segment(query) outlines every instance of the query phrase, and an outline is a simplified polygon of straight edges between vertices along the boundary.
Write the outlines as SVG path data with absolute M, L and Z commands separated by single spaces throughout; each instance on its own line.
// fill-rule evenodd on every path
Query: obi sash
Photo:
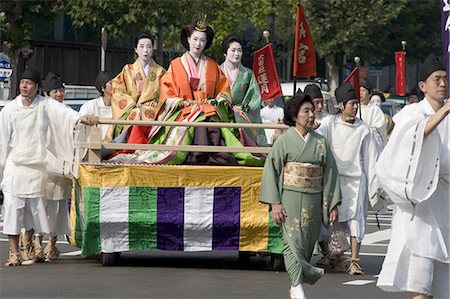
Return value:
M 323 183 L 323 166 L 306 163 L 291 162 L 287 162 L 284 168 L 284 176 L 283 185 L 288 186 L 304 188 L 321 188 Z

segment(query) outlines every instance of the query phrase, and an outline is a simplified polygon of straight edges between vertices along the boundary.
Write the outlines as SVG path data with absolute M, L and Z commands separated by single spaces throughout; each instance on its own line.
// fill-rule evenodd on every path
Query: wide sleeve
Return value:
M 380 138 L 382 143 L 382 147 L 386 146 L 387 138 L 387 129 L 386 120 L 383 111 L 378 106 L 374 106 L 374 115 L 373 122 L 372 126 L 376 129 L 376 133 L 378 134 Z
M 243 112 L 255 111 L 259 111 L 261 106 L 261 96 L 259 91 L 259 87 L 257 84 L 255 77 L 251 71 L 247 72 L 250 79 L 248 89 L 241 103 L 241 108 L 245 111 Z
M 436 129 L 432 133 L 425 138 L 424 132 L 427 121 L 423 114 L 409 107 L 405 107 L 395 118 L 396 125 L 386 146 L 381 154 L 376 166 L 376 171 L 382 187 L 389 195 L 394 202 L 399 203 L 418 203 L 427 200 L 435 192 L 439 179 L 439 159 L 440 137 Z
M 7 153 L 8 155 L 9 140 L 11 137 L 12 132 L 11 121 L 9 117 L 8 110 L 9 110 L 7 105 L 3 110 L 4 111 L 0 111 L 0 191 L 1 189 L 1 183 L 3 179 L 3 174 L 6 161 Z
M 113 114 L 113 119 L 119 119 L 128 111 L 135 106 L 142 91 L 142 87 L 139 87 L 137 82 L 139 82 L 143 80 L 140 75 L 139 71 L 134 69 L 136 65 L 132 64 L 129 64 L 124 66 L 121 72 L 111 81 L 112 85 L 112 98 L 111 103 Z
M 380 187 L 378 179 L 376 173 L 375 168 L 379 155 L 379 149 L 374 134 L 371 130 L 364 138 L 362 142 L 361 154 L 362 168 L 367 180 L 367 187 L 369 199 L 369 202 L 375 212 L 382 211 L 386 205 L 384 200 L 380 196 Z
M 232 103 L 231 96 L 231 92 L 227 77 L 224 74 L 218 65 L 217 64 L 217 69 L 218 75 L 217 73 L 216 90 L 216 98 L 218 101 L 225 100 L 229 102 L 230 105 Z
M 323 195 L 322 214 L 323 218 L 322 221 L 325 226 L 329 228 L 329 216 L 331 212 L 336 206 L 340 204 L 342 199 L 340 187 L 339 176 L 335 160 L 329 145 L 325 140 L 326 148 L 326 155 L 324 168 L 323 187 Z
M 260 202 L 271 204 L 277 204 L 281 203 L 282 191 L 283 173 L 283 169 L 285 164 L 287 160 L 287 156 L 284 135 L 277 139 L 273 146 L 272 150 L 266 159 L 263 172 L 260 191 Z

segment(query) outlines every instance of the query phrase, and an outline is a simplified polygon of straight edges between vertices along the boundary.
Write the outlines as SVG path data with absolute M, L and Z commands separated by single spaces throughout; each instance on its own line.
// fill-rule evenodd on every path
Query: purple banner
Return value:
M 184 188 L 158 188 L 157 211 L 157 248 L 163 250 L 183 250 L 184 216 Z
M 450 24 L 450 1 L 448 0 L 442 0 L 441 3 L 442 4 L 441 9 L 441 32 L 442 44 L 443 56 L 446 69 L 447 73 L 449 74 L 449 46 Z M 448 94 L 450 94 L 450 85 L 448 85 Z
M 216 187 L 214 190 L 214 204 L 213 227 L 213 250 L 238 250 L 239 246 L 240 222 L 240 211 L 241 187 Z

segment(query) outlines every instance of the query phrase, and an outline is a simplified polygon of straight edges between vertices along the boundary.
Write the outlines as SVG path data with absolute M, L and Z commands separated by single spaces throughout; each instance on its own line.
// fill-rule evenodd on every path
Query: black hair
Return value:
M 152 43 L 152 46 L 154 46 L 154 41 L 153 37 L 150 33 L 146 32 L 141 32 L 135 37 L 134 44 L 134 48 L 136 49 L 140 39 L 150 39 Z
M 199 31 L 196 28 L 196 24 L 191 24 L 184 26 L 181 31 L 181 35 L 180 38 L 181 42 L 185 49 L 189 51 L 189 45 L 187 39 L 191 36 L 194 31 Z M 205 31 L 200 31 L 201 32 L 205 32 L 207 41 L 204 50 L 205 51 L 210 48 L 211 45 L 213 41 L 214 37 L 215 34 L 213 29 L 208 25 L 207 24 Z
M 222 53 L 225 54 L 226 54 L 230 44 L 234 42 L 236 42 L 240 44 L 242 48 L 242 42 L 240 38 L 238 36 L 234 35 L 227 35 L 229 36 L 225 37 L 221 45 Z
M 295 120 L 301 107 L 305 102 L 309 102 L 314 107 L 313 101 L 312 100 L 310 96 L 304 93 L 296 93 L 292 98 L 288 100 L 284 108 L 284 116 L 283 121 L 286 125 L 291 126 L 295 126 Z
M 386 99 L 383 93 L 378 91 L 373 91 L 370 97 L 371 100 L 372 96 L 377 95 L 378 95 L 383 103 L 384 101 L 385 103 Z

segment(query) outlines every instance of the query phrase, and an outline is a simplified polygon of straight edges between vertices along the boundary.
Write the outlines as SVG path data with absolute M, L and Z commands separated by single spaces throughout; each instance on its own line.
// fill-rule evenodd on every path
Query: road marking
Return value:
M 354 280 L 352 281 L 344 282 L 343 285 L 348 285 L 359 286 L 366 285 L 372 283 L 376 282 L 374 281 L 376 280 Z
M 366 234 L 365 235 L 363 240 L 362 241 L 362 245 L 369 245 L 374 243 L 378 243 L 378 242 L 390 240 L 391 236 L 391 229 L 386 229 L 384 230 L 380 230 L 372 233 Z
M 80 256 L 81 254 L 81 250 L 77 250 L 77 251 L 62 253 L 59 255 L 66 256 Z

